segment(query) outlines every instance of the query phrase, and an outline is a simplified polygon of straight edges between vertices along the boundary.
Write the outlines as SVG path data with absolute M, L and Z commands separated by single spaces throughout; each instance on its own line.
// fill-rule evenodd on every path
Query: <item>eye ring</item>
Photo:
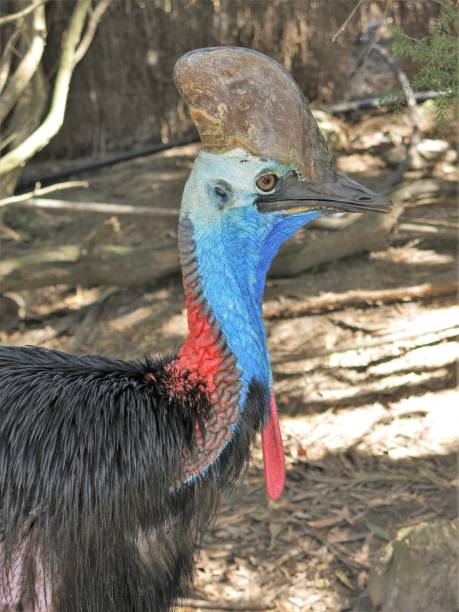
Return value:
M 261 191 L 265 193 L 270 192 L 275 188 L 278 182 L 279 178 L 276 174 L 272 173 L 262 174 L 257 180 L 256 183 L 257 188 Z

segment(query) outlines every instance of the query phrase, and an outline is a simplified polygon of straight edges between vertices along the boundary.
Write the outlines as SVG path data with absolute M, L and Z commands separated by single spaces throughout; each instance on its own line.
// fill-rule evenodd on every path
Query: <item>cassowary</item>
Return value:
M 194 553 L 222 492 L 234 482 L 245 465 L 255 433 L 261 428 L 267 492 L 273 499 L 281 495 L 284 479 L 284 459 L 262 312 L 265 279 L 272 260 L 282 243 L 308 222 L 330 211 L 388 211 L 391 201 L 336 173 L 322 136 L 297 85 L 283 67 L 265 55 L 246 49 L 223 47 L 197 50 L 182 57 L 175 66 L 175 81 L 201 137 L 202 147 L 184 189 L 179 224 L 179 244 L 189 332 L 177 354 L 136 363 L 91 356 L 78 357 L 42 348 L 3 347 L 0 356 L 0 610 L 63 612 L 148 612 L 169 610 L 192 578 Z

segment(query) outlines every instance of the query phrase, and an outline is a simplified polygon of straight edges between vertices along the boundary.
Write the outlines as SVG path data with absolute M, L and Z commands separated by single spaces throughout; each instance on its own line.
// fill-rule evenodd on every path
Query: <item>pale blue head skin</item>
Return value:
M 255 202 L 262 193 L 255 184 L 261 174 L 274 173 L 280 177 L 291 172 L 292 168 L 274 161 L 252 156 L 240 148 L 224 154 L 214 154 L 203 151 L 199 154 L 184 190 L 181 208 L 181 216 L 191 219 L 201 282 L 205 297 L 222 327 L 231 350 L 237 356 L 239 368 L 242 372 L 241 408 L 243 409 L 250 381 L 255 377 L 269 392 L 271 385 L 271 372 L 261 309 L 266 276 L 272 261 L 282 244 L 303 226 L 322 214 L 314 211 L 289 214 L 281 212 L 258 212 Z

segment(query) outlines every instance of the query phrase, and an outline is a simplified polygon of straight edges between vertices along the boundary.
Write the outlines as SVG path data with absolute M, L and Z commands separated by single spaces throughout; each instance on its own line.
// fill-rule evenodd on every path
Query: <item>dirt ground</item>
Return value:
M 267 318 L 267 326 L 287 460 L 286 490 L 279 502 L 268 501 L 263 488 L 261 449 L 257 443 L 246 478 L 235 488 L 206 537 L 198 561 L 194 598 L 213 611 L 223 609 L 332 612 L 350 610 L 365 587 L 374 554 L 402 527 L 441 517 L 451 519 L 457 516 L 457 457 L 459 429 L 456 371 L 459 348 L 459 307 L 454 293 L 442 297 L 326 308 L 304 316 Z M 176 274 L 152 285 L 134 288 L 76 287 L 59 286 L 13 293 L 19 305 L 20 322 L 12 331 L 1 331 L 0 342 L 7 344 L 35 344 L 71 351 L 103 353 L 133 359 L 178 348 L 186 330 L 180 277 Z M 426 177 L 434 181 L 435 191 L 406 203 L 386 249 L 324 264 L 292 279 L 269 279 L 266 296 L 267 309 L 325 294 L 342 295 L 352 290 L 366 291 L 454 283 L 457 277 L 456 233 L 459 226 L 451 163 L 444 160 L 407 175 L 408 186 Z M 13 257 L 18 251 L 74 241 L 115 239 L 132 244 L 176 239 L 175 221 L 141 217 L 62 212 L 16 208 L 4 216 L 11 233 L 4 242 L 2 258 Z M 85 175 L 90 189 L 65 192 L 62 198 L 177 208 L 183 184 L 197 147 L 189 146 Z M 353 152 L 339 157 L 338 167 L 373 184 L 390 171 L 379 156 Z

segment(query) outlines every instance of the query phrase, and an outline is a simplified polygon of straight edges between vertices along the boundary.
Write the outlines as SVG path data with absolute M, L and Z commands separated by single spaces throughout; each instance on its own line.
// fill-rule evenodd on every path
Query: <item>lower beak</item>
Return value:
M 368 211 L 386 213 L 390 211 L 392 206 L 391 200 L 385 196 L 376 193 L 347 177 L 337 173 L 334 181 L 326 182 L 319 185 L 312 184 L 306 180 L 300 180 L 296 174 L 288 175 L 285 179 L 281 179 L 275 193 L 259 197 L 257 205 L 259 212 L 269 212 L 280 211 L 286 214 L 290 214 L 315 210 L 319 210 L 330 213 L 335 212 L 354 212 L 358 213 Z

